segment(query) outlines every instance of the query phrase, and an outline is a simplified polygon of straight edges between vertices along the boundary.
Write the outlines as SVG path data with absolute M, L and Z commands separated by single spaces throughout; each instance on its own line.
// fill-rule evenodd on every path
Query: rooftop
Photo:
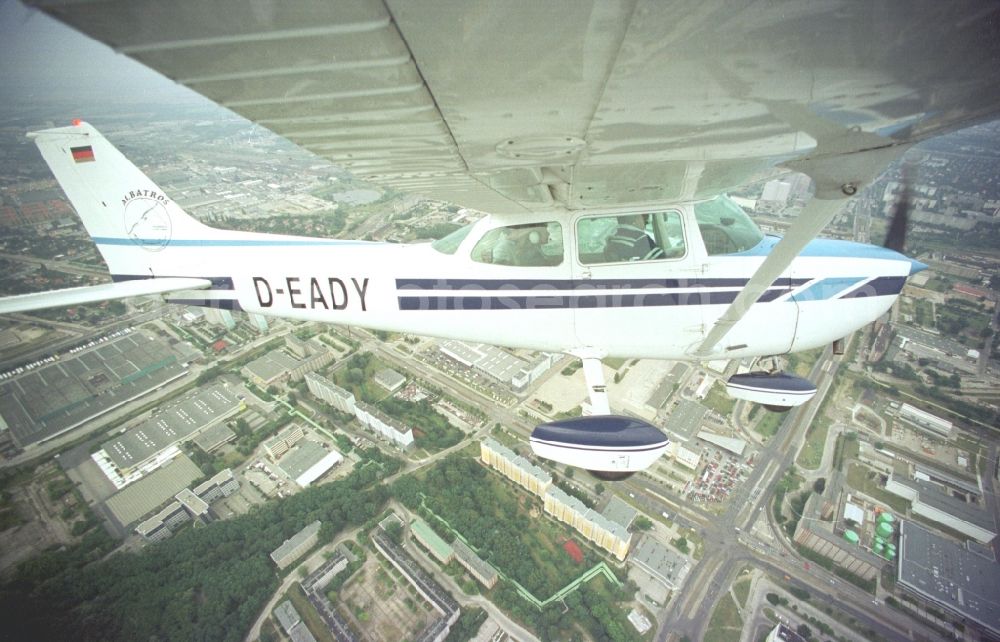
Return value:
M 181 376 L 187 371 L 181 343 L 171 346 L 161 339 L 140 331 L 132 331 L 109 340 L 95 341 L 85 349 L 62 355 L 59 360 L 0 382 L 0 413 L 8 425 L 15 442 L 22 447 L 47 439 L 84 422 L 128 400 L 137 398 Z
M 918 491 L 920 501 L 932 507 L 947 513 L 956 518 L 984 529 L 995 532 L 997 527 L 994 516 L 988 511 L 974 504 L 971 504 L 942 491 L 937 485 L 932 482 L 907 478 L 893 474 L 892 480 L 900 484 Z
M 202 476 L 201 470 L 185 454 L 180 454 L 174 460 L 126 487 L 106 500 L 106 505 L 118 522 L 123 526 L 128 525 L 175 496 L 179 492 L 187 487 L 195 480 Z
M 498 347 L 480 343 L 469 343 L 453 340 L 449 340 L 440 344 L 440 349 L 447 355 L 470 367 L 475 367 L 485 372 L 498 380 L 508 383 L 527 366 L 528 362 Z
M 627 528 L 631 525 L 638 513 L 638 510 L 614 494 L 609 503 L 602 512 L 603 516 L 610 520 Z
M 494 581 L 498 574 L 496 570 L 488 563 L 479 557 L 472 549 L 459 539 L 456 539 L 452 546 L 457 557 L 465 562 L 470 567 L 474 569 L 476 573 L 488 583 Z
M 631 559 L 645 568 L 671 588 L 679 586 L 683 581 L 689 569 L 689 563 L 686 558 L 649 536 L 644 536 L 632 552 Z
M 303 439 L 291 450 L 283 456 L 276 465 L 292 479 L 297 480 L 313 467 L 333 452 L 323 444 L 312 440 Z
M 199 497 L 189 488 L 184 488 L 175 495 L 175 499 L 179 502 L 194 515 L 204 515 L 209 510 L 209 505 Z
M 402 386 L 406 380 L 404 376 L 398 372 L 394 370 L 386 368 L 378 371 L 373 375 L 376 383 L 390 391 L 393 391 Z
M 196 445 L 204 451 L 208 452 L 235 438 L 235 433 L 223 423 L 212 426 L 196 435 L 193 440 Z
M 201 495 L 210 488 L 215 485 L 221 485 L 233 479 L 233 473 L 231 468 L 228 468 L 221 471 L 208 480 L 200 484 L 192 489 L 196 495 Z
M 482 441 L 489 449 L 499 454 L 505 459 L 512 462 L 516 467 L 528 474 L 540 482 L 543 486 L 551 483 L 552 479 L 551 475 L 541 468 L 535 465 L 525 458 L 517 454 L 491 437 L 488 437 Z
M 245 367 L 249 373 L 263 381 L 270 381 L 295 368 L 300 364 L 299 360 L 289 355 L 280 349 L 272 351 L 257 359 L 248 363 Z
M 411 524 L 411 529 L 414 535 L 439 558 L 448 558 L 453 552 L 453 547 L 444 540 L 425 522 L 419 518 L 414 518 Z
M 271 554 L 271 558 L 276 561 L 288 555 L 314 535 L 318 534 L 321 524 L 321 520 L 316 520 L 303 528 L 290 538 L 286 540 L 276 549 Z
M 220 383 L 188 397 L 159 413 L 117 438 L 104 443 L 102 448 L 114 464 L 123 470 L 133 468 L 164 449 L 180 442 L 213 421 L 238 407 L 239 400 Z
M 995 562 L 991 562 L 948 539 L 939 536 L 913 522 L 903 520 L 900 524 L 900 554 L 898 572 L 898 580 L 901 585 L 919 594 L 983 625 L 995 634 L 1000 634 L 1000 566 Z
M 718 435 L 707 431 L 700 431 L 697 435 L 698 438 L 724 449 L 738 456 L 742 456 L 747 444 L 745 440 Z
M 684 441 L 691 441 L 701 426 L 708 409 L 698 402 L 687 400 L 681 400 L 669 417 L 664 428 L 671 437 L 677 437 Z

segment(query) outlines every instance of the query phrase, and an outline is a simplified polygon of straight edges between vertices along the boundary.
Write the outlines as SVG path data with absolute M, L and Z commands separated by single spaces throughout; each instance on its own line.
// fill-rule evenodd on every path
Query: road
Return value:
M 703 639 L 712 610 L 719 597 L 729 586 L 734 576 L 751 557 L 747 549 L 739 541 L 737 528 L 743 530 L 750 526 L 773 495 L 774 486 L 792 463 L 805 435 L 805 431 L 818 409 L 836 373 L 837 368 L 826 364 L 838 362 L 832 358 L 832 350 L 828 347 L 814 365 L 809 378 L 817 384 L 818 392 L 815 401 L 790 411 L 777 433 L 760 451 L 753 472 L 741 488 L 733 493 L 723 514 L 713 519 L 710 526 L 702 529 L 704 557 L 688 576 L 679 599 L 673 600 L 661 617 L 657 639 L 666 641 L 672 634 L 682 634 L 696 640 Z M 687 587 L 700 587 L 693 591 Z M 754 489 L 764 489 L 755 494 Z

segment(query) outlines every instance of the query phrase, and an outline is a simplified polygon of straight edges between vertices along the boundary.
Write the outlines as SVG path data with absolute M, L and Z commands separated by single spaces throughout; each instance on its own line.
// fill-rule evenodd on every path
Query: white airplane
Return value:
M 986 4 L 903 3 L 879 10 L 864 3 L 737 5 L 712 1 L 686 7 L 652 1 L 539 3 L 514 8 L 479 2 L 204 3 L 189 0 L 164 6 L 156 2 L 101 3 L 43 2 L 44 10 L 363 177 L 490 212 L 485 218 L 431 244 L 404 245 L 251 233 L 214 229 L 194 220 L 86 122 L 31 134 L 109 266 L 113 284 L 0 299 L 0 313 L 158 293 L 171 302 L 564 353 L 582 358 L 593 415 L 538 426 L 530 445 L 541 456 L 616 479 L 650 466 L 668 446 L 667 436 L 646 422 L 611 414 L 600 364 L 606 356 L 693 360 L 773 356 L 834 343 L 888 311 L 910 275 L 924 266 L 893 249 L 814 238 L 844 205 L 914 143 L 998 114 L 1000 91 L 991 57 L 1000 49 Z M 816 194 L 783 239 L 765 235 L 724 193 L 728 189 L 789 168 L 811 176 Z M 786 409 L 806 402 L 816 391 L 811 382 L 783 373 L 734 374 L 726 388 L 732 396 Z

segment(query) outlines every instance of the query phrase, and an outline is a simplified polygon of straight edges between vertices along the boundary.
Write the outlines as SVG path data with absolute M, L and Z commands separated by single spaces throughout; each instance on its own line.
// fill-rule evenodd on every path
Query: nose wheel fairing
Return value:
M 586 417 L 579 417 L 542 424 L 535 428 L 530 439 L 531 448 L 537 456 L 571 466 L 588 470 L 599 477 L 603 474 L 623 476 L 646 469 L 662 455 L 670 444 L 667 436 L 656 427 L 642 420 L 618 415 L 597 415 Z

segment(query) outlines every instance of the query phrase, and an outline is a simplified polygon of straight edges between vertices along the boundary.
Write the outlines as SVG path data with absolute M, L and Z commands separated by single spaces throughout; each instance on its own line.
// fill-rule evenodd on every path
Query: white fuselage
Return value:
M 453 254 L 445 254 L 426 244 L 403 245 L 228 232 L 224 240 L 173 239 L 168 246 L 150 253 L 154 276 L 194 276 L 215 279 L 214 289 L 171 294 L 170 301 L 243 310 L 247 312 L 539 350 L 598 356 L 694 359 L 695 348 L 763 260 L 776 239 L 768 236 L 753 252 L 709 257 L 693 222 L 686 227 L 686 252 L 681 258 L 584 266 L 577 259 L 572 220 L 563 226 L 563 262 L 554 266 L 522 267 L 475 262 L 469 252 L 488 231 L 511 221 L 494 217 L 478 222 Z M 891 307 L 912 267 L 909 260 L 894 252 L 855 243 L 817 240 L 797 259 L 783 277 L 756 303 L 708 357 L 735 358 L 778 354 L 823 346 L 875 320 Z M 676 206 L 687 221 L 692 215 L 687 206 Z M 546 217 L 537 215 L 516 220 L 539 221 Z M 114 252 L 117 247 L 102 247 L 102 252 Z

